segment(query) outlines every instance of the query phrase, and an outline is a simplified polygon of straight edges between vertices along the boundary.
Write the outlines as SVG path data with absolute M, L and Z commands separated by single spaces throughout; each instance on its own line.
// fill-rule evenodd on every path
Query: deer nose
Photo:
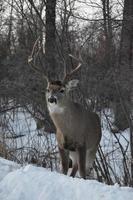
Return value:
M 57 103 L 57 99 L 54 97 L 52 96 L 48 98 L 48 102 L 53 103 Z

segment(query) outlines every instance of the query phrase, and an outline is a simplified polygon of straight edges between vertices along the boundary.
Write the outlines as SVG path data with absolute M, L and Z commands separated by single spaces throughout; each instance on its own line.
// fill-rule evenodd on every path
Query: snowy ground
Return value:
M 19 109 L 15 114 L 11 112 L 7 112 L 7 123 L 5 127 L 8 127 L 4 130 L 0 130 L 0 142 L 4 142 L 7 146 L 8 152 L 12 152 L 10 153 L 8 158 L 23 164 L 29 162 L 30 164 L 34 157 L 37 161 L 37 165 L 42 165 L 43 162 L 47 168 L 51 167 L 52 169 L 59 170 L 59 164 L 57 144 L 56 139 L 54 134 L 44 134 L 44 130 L 36 130 L 36 124 L 33 118 L 24 110 Z M 123 132 L 116 134 L 117 137 L 119 141 L 119 143 L 111 132 L 107 119 L 107 117 L 109 121 L 113 121 L 113 113 L 109 108 L 100 113 L 99 114 L 101 119 L 102 131 L 101 147 L 104 154 L 109 167 L 109 171 L 113 181 L 116 182 L 116 178 L 123 184 L 125 175 L 124 169 L 123 156 L 122 149 L 125 154 L 126 154 L 127 164 L 130 168 L 130 135 L 128 129 Z M 24 135 L 26 136 L 13 139 L 11 135 Z M 123 148 L 123 149 L 120 148 L 120 143 Z M 98 153 L 97 156 L 100 162 Z M 51 159 L 52 160 L 52 168 L 51 166 Z M 3 114 L 3 120 L 5 117 Z
M 133 189 L 126 187 L 119 187 L 118 185 L 110 186 L 103 184 L 93 180 L 85 180 L 76 178 L 72 178 L 55 172 L 51 172 L 43 168 L 30 165 L 25 166 L 20 168 L 19 165 L 7 160 L 0 158 L 0 200 L 91 200 L 115 200 L 113 199 L 122 200 L 133 200 Z
M 0 182 L 8 173 L 18 169 L 19 167 L 20 169 L 20 165 L 17 164 L 13 162 L 7 160 L 0 157 Z

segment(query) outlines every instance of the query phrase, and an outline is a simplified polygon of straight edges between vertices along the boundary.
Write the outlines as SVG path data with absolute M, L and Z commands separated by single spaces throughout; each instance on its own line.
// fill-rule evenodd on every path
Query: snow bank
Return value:
M 16 164 L 16 163 L 5 159 L 0 157 L 0 181 L 10 172 L 11 172 L 21 167 L 19 166 L 21 165 Z
M 85 180 L 76 178 L 72 178 L 55 172 L 51 172 L 43 168 L 30 165 L 16 170 L 7 174 L 0 183 L 0 200 L 116 200 L 114 199 L 121 200 L 129 200 L 133 199 L 133 189 L 126 187 L 119 187 L 118 185 L 110 186 L 103 184 L 93 180 Z

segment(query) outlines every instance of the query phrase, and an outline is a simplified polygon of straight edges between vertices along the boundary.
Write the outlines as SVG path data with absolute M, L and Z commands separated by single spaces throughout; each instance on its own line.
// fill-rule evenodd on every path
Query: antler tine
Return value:
M 73 69 L 70 73 L 66 74 L 63 80 L 63 83 L 65 83 L 76 71 L 80 68 L 82 64 L 81 61 L 80 61 L 76 68 Z M 68 55 L 73 58 L 78 61 L 80 60 L 74 56 L 70 54 Z
M 40 67 L 34 66 L 36 65 L 32 62 L 34 61 L 35 62 L 34 58 L 35 52 L 36 47 L 40 38 L 41 37 L 38 37 L 34 44 L 32 49 L 31 54 L 28 58 L 28 62 L 35 71 L 39 72 L 42 71 L 38 68 Z
M 38 73 L 42 75 L 42 70 L 38 69 L 40 68 L 34 64 L 33 61 L 36 61 L 34 60 L 35 58 L 34 59 L 35 54 L 35 50 L 40 38 L 41 37 L 38 37 L 33 46 L 31 54 L 28 58 L 28 63 L 31 65 L 32 69 L 33 69 Z M 49 80 L 47 76 L 43 73 L 43 77 L 48 83 Z M 39 50 L 41 49 L 39 49 L 36 54 L 36 56 L 38 56 Z

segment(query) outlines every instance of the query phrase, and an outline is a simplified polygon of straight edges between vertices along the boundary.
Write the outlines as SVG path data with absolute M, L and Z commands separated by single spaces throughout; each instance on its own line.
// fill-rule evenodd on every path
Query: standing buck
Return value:
M 56 136 L 62 163 L 62 170 L 64 174 L 67 174 L 69 166 L 69 156 L 72 161 L 72 171 L 70 176 L 74 177 L 78 169 L 79 170 L 80 176 L 85 179 L 87 174 L 88 176 L 89 174 L 96 156 L 96 154 L 101 137 L 101 127 L 99 118 L 97 114 L 86 109 L 81 105 L 70 100 L 69 95 L 68 96 L 69 91 L 76 87 L 78 83 L 78 80 L 70 80 L 71 76 L 80 68 L 81 64 L 79 64 L 72 72 L 66 75 L 63 81 L 53 81 L 49 80 L 44 74 L 44 76 L 48 83 L 47 85 L 46 98 L 48 110 L 56 128 Z M 38 71 L 42 74 L 38 67 L 36 67 L 33 62 L 32 64 L 34 51 L 37 41 L 36 42 L 33 48 L 32 53 L 28 60 L 34 70 Z
M 101 137 L 101 127 L 99 118 L 97 114 L 86 109 L 81 105 L 70 100 L 70 98 L 68 94 L 70 90 L 76 87 L 78 83 L 78 80 L 70 80 L 71 75 L 76 71 L 77 71 L 80 66 L 80 63 L 72 72 L 65 77 L 63 81 L 52 81 L 48 80 L 48 84 L 46 94 L 47 106 L 51 117 L 53 121 L 56 128 L 56 136 L 59 148 L 61 158 L 62 166 L 62 170 L 64 174 L 67 174 L 69 166 L 69 156 L 72 161 L 72 171 L 70 176 L 74 177 L 78 169 L 81 177 L 85 179 L 87 174 L 88 176 L 89 174 L 96 156 L 96 154 Z

